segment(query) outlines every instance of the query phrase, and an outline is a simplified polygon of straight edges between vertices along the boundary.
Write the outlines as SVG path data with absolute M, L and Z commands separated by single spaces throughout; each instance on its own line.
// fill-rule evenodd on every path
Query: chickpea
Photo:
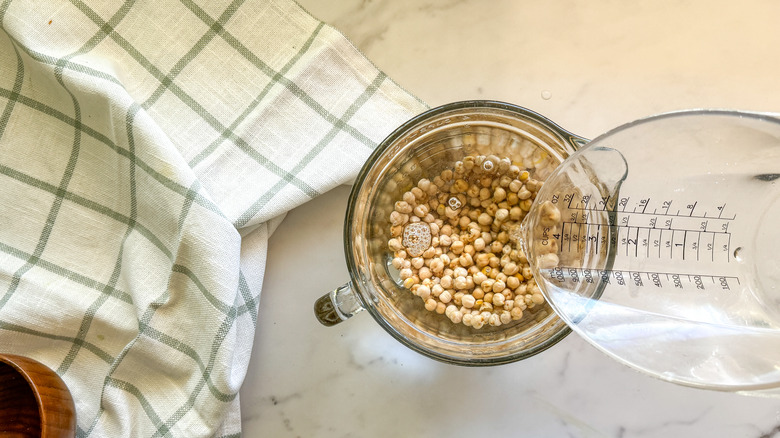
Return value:
M 402 214 L 408 214 L 412 213 L 412 208 L 407 202 L 403 201 L 397 201 L 394 206 L 395 210 L 396 211 Z
M 489 213 L 485 212 L 484 212 L 479 215 L 477 222 L 481 225 L 490 225 L 493 221 L 493 219 Z
M 463 250 L 465 246 L 465 244 L 461 241 L 460 240 L 453 242 L 450 246 L 450 248 L 454 254 L 459 255 Z
M 416 289 L 416 293 L 423 301 L 427 301 L 430 298 L 431 294 L 431 290 L 428 286 L 421 285 Z
M 468 182 L 462 179 L 457 179 L 453 185 L 453 189 L 455 190 L 455 193 L 464 193 L 468 190 L 469 186 Z
M 464 253 L 458 258 L 459 262 L 462 267 L 469 267 L 473 265 L 473 260 L 470 254 L 466 253 Z
M 452 297 L 452 302 L 456 305 L 462 305 L 462 299 L 465 295 L 464 293 L 459 291 L 460 292 L 456 292 Z
M 435 275 L 440 275 L 443 271 L 444 265 L 443 261 L 439 258 L 434 258 L 436 259 L 432 259 L 429 267 L 431 272 Z
M 517 277 L 513 275 L 514 276 L 509 276 L 506 281 L 506 287 L 509 289 L 514 290 L 520 285 L 520 281 Z
M 467 289 L 468 282 L 467 281 L 465 277 L 456 277 L 453 281 L 453 286 L 458 290 L 462 290 Z
M 502 272 L 508 276 L 512 276 L 518 272 L 519 272 L 519 268 L 516 263 L 510 261 L 506 264 L 504 266 L 502 270 Z
M 551 227 L 559 224 L 561 220 L 561 215 L 560 211 L 553 203 L 549 201 L 545 201 L 540 205 L 539 222 L 541 226 L 547 227 Z
M 455 311 L 450 317 L 451 321 L 456 324 L 460 323 L 462 320 L 464 316 L 462 312 L 458 311 Z
M 498 187 L 494 190 L 493 196 L 493 200 L 497 203 L 502 201 L 506 198 L 507 194 L 503 187 Z
M 509 237 L 511 222 L 518 222 L 524 219 L 543 183 L 531 177 L 530 169 L 538 179 L 551 173 L 554 166 L 526 139 L 497 130 L 486 129 L 475 134 L 456 136 L 452 140 L 472 154 L 432 177 L 412 181 L 408 171 L 395 176 L 391 182 L 396 188 L 411 187 L 394 202 L 388 194 L 382 202 L 393 205 L 388 214 L 389 225 L 387 247 L 393 256 L 390 263 L 398 272 L 403 286 L 421 299 L 426 310 L 447 316 L 451 322 L 479 329 L 486 325 L 498 327 L 523 317 L 525 309 L 544 304 L 544 298 L 535 282 L 526 256 Z M 431 237 L 429 247 L 414 249 L 412 258 L 403 245 L 404 230 L 408 223 L 428 223 Z M 535 248 L 536 264 L 543 268 L 559 265 L 557 243 Z M 540 207 L 540 223 L 553 229 L 560 225 L 561 213 L 552 203 L 542 203 Z M 525 171 L 518 166 L 532 166 Z M 488 155 L 495 152 L 504 156 Z
M 395 226 L 399 226 L 403 225 L 407 223 L 409 219 L 409 215 L 405 214 L 399 212 L 394 210 L 390 215 L 390 221 L 391 225 Z

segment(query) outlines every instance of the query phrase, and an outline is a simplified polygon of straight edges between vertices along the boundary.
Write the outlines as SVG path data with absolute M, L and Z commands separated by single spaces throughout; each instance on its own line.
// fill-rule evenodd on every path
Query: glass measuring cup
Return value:
M 315 305 L 316 316 L 326 325 L 336 324 L 365 309 L 391 335 L 405 345 L 431 358 L 460 365 L 494 365 L 519 360 L 538 353 L 556 343 L 571 331 L 546 303 L 525 311 L 522 319 L 497 327 L 487 325 L 479 330 L 452 322 L 444 315 L 426 310 L 423 301 L 402 286 L 398 271 L 390 264 L 394 253 L 388 249 L 391 227 L 389 220 L 395 202 L 422 178 L 431 178 L 469 154 L 506 156 L 519 145 L 544 159 L 531 167 L 532 177 L 542 180 L 559 163 L 586 141 L 564 130 L 539 114 L 517 106 L 498 102 L 470 101 L 449 104 L 426 112 L 405 123 L 384 140 L 369 158 L 356 179 L 348 202 L 344 233 L 344 246 L 350 281 L 322 297 Z M 522 161 L 524 157 L 516 156 L 513 160 Z
M 694 387 L 751 393 L 769 392 L 780 386 L 780 258 L 776 256 L 780 235 L 775 228 L 780 211 L 780 120 L 765 115 L 722 111 L 686 111 L 657 116 L 631 123 L 604 134 L 568 158 L 547 180 L 518 235 L 523 241 L 537 280 L 557 314 L 577 333 L 613 358 L 661 379 Z

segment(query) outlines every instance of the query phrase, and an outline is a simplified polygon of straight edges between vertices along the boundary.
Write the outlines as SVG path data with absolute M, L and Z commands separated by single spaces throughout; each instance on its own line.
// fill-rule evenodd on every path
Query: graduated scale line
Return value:
M 624 205 L 620 208 L 613 210 L 617 213 L 661 216 L 664 217 L 685 217 L 699 219 L 718 219 L 732 221 L 736 219 L 736 213 L 730 217 L 723 217 L 722 214 L 725 208 L 726 204 L 717 207 L 719 214 L 716 216 L 708 216 L 706 212 L 702 215 L 694 215 L 693 213 L 698 203 L 698 201 L 685 208 L 691 211 L 685 215 L 681 209 L 674 213 L 670 213 L 671 200 L 667 207 L 661 207 L 665 212 L 659 212 L 657 207 L 652 212 L 648 212 L 647 208 L 649 204 L 649 197 L 646 203 L 641 204 L 641 211 L 637 211 L 637 207 L 634 207 L 631 211 L 627 210 L 628 206 Z M 601 212 L 608 211 L 606 202 L 602 208 L 590 207 L 588 205 L 582 206 L 580 202 L 573 206 L 571 200 L 567 208 L 574 210 L 597 212 Z M 606 199 L 608 203 L 609 198 Z M 600 201 L 603 203 L 606 201 Z
M 687 230 L 689 229 L 626 225 L 604 225 L 605 229 L 613 230 L 611 239 L 602 232 L 602 225 L 590 222 L 581 222 L 561 221 L 561 230 L 552 236 L 566 252 L 572 252 L 572 243 L 577 246 L 581 243 L 590 242 L 594 247 L 596 254 L 609 240 L 613 245 L 625 247 L 625 255 L 629 256 L 632 246 L 634 257 L 639 257 L 639 247 L 645 247 L 645 257 L 650 257 L 651 248 L 658 248 L 658 258 L 663 258 L 662 252 L 665 247 L 669 250 L 668 258 L 674 259 L 676 250 L 681 250 L 682 260 L 686 260 L 686 256 L 695 255 L 698 262 L 701 258 L 701 252 L 709 252 L 711 260 L 715 262 L 716 246 L 716 236 L 721 235 L 728 239 L 725 247 L 726 261 L 730 263 L 730 250 L 731 234 L 728 230 L 728 226 L 723 227 L 727 231 Z M 712 240 L 705 249 L 701 244 L 702 233 L 712 235 Z M 689 233 L 696 233 L 695 246 L 689 248 L 688 241 Z M 683 233 L 682 242 L 676 241 L 674 233 Z M 620 243 L 619 236 L 624 229 L 625 235 Z M 657 231 L 659 234 L 657 239 L 653 238 L 652 234 Z M 664 239 L 664 233 L 672 233 L 668 238 Z M 646 237 L 639 236 L 646 232 Z M 630 236 L 635 232 L 635 236 Z
M 710 278 L 715 285 L 715 279 L 731 279 L 736 281 L 738 285 L 741 285 L 739 278 L 740 277 L 727 275 L 701 274 L 665 272 L 657 271 L 645 271 L 618 269 L 609 269 L 587 268 L 560 266 L 557 267 L 547 269 L 548 272 L 553 272 L 557 269 L 569 271 L 576 271 L 580 273 L 585 273 L 586 271 L 591 274 L 595 273 L 599 275 L 595 278 L 602 278 L 601 274 L 606 273 L 613 275 L 614 273 L 631 274 L 639 274 L 646 275 L 649 280 L 652 280 L 652 275 L 664 275 L 668 281 L 674 276 L 681 277 L 687 277 L 688 281 L 693 281 L 694 277 L 705 278 Z

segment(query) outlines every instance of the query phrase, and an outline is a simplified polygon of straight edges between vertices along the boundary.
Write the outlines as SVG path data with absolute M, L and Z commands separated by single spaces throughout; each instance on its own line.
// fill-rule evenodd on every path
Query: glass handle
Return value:
M 326 326 L 332 326 L 344 321 L 358 313 L 364 309 L 352 287 L 352 283 L 348 282 L 319 298 L 315 303 L 314 308 L 315 314 L 319 322 Z

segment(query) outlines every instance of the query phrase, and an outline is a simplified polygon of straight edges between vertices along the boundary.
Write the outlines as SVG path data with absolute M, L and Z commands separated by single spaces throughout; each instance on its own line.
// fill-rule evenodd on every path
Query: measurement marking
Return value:
M 652 229 L 661 229 L 661 228 L 646 226 L 630 226 L 627 224 L 623 224 L 619 225 L 610 225 L 618 228 L 629 228 Z M 687 230 L 684 228 L 673 228 L 669 227 L 663 229 L 663 230 L 678 231 L 683 231 L 700 232 L 697 230 Z M 596 222 L 583 222 L 583 223 L 571 221 L 565 221 L 561 223 L 580 224 L 601 225 Z M 731 234 L 727 231 L 711 231 L 700 231 L 702 232 L 716 234 Z
M 691 207 L 691 212 L 689 216 L 690 217 L 692 217 L 693 213 L 694 210 L 698 202 L 697 200 Z
M 696 250 L 696 260 L 699 261 L 700 250 L 701 246 L 700 248 L 701 233 L 698 233 L 698 236 Z
M 645 201 L 644 207 L 642 211 L 642 213 L 645 213 L 646 210 L 651 198 L 647 198 Z
M 600 230 L 601 226 L 599 225 L 597 225 L 596 241 L 595 248 L 595 253 L 598 254 L 600 250 L 599 245 L 601 238 L 600 234 Z
M 639 236 L 639 234 L 640 230 L 637 226 L 637 230 L 636 239 L 634 243 L 635 245 L 635 257 L 638 257 Z
M 647 243 L 646 248 L 646 257 L 649 258 L 650 246 L 651 238 L 651 234 L 652 230 L 650 229 L 648 229 Z
M 706 216 L 706 214 L 700 216 L 698 215 L 680 215 L 678 209 L 678 214 L 661 213 L 657 213 L 657 208 L 652 212 L 643 212 L 639 211 L 631 212 L 626 213 L 631 214 L 642 215 L 640 214 L 674 217 L 686 217 L 707 219 L 714 218 L 711 216 Z M 594 211 L 603 211 L 602 209 L 588 208 L 575 207 L 571 210 Z M 718 219 L 726 220 L 727 221 L 731 221 L 735 219 L 735 215 L 731 217 L 718 217 Z M 627 211 L 619 211 L 625 213 Z
M 672 280 L 673 275 L 679 277 L 680 279 L 687 278 L 689 282 L 693 282 L 693 277 L 705 278 L 709 277 L 715 284 L 719 284 L 715 281 L 721 279 L 734 280 L 738 285 L 742 285 L 738 276 L 725 276 L 714 274 L 699 274 L 656 271 L 621 270 L 605 270 L 593 268 L 572 267 L 566 266 L 558 266 L 560 267 L 547 269 L 548 272 L 552 272 L 557 269 L 572 271 L 580 273 L 584 273 L 586 271 L 598 273 L 598 277 L 602 278 L 604 273 L 613 276 L 619 273 L 626 274 L 630 277 L 631 273 L 640 275 L 644 274 L 651 278 L 650 275 L 655 274 L 661 276 L 665 276 L 668 281 Z
M 629 254 L 630 239 L 629 236 L 630 231 L 630 227 L 628 227 L 625 232 L 625 255 L 628 256 Z
M 687 229 L 684 233 L 683 246 L 682 260 L 685 260 L 686 245 L 687 239 L 687 231 L 688 233 Z
M 730 262 L 731 251 L 730 250 L 730 242 L 731 236 L 729 233 L 728 237 L 727 248 L 726 247 L 727 258 L 727 262 Z
M 711 249 L 711 261 L 715 262 L 714 261 L 715 245 L 715 234 L 713 234 Z
M 717 207 L 720 212 L 718 216 L 718 218 L 721 218 L 727 220 L 733 220 L 736 218 L 736 214 L 732 215 L 732 217 L 730 218 L 722 218 L 721 216 L 725 209 L 726 204 L 724 203 L 722 206 L 718 207 Z

